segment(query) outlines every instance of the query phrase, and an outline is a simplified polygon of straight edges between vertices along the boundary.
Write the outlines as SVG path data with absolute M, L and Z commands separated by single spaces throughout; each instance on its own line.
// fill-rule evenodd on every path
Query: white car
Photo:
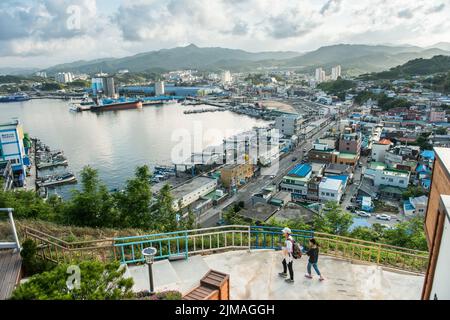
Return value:
M 390 216 L 386 214 L 382 214 L 380 215 L 376 215 L 376 219 L 389 221 L 391 220 L 391 216 Z
M 367 212 L 363 211 L 357 211 L 355 212 L 358 216 L 365 217 L 371 217 L 371 214 Z
M 381 224 L 382 227 L 388 230 L 394 229 L 392 227 L 386 224 Z

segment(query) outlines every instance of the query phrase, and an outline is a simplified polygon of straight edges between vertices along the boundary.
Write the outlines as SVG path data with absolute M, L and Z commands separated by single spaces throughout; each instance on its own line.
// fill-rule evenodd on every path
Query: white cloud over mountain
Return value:
M 265 0 L 45 0 L 7 0 L 0 3 L 0 66 L 15 64 L 44 65 L 74 60 L 127 55 L 145 51 L 194 43 L 200 46 L 217 46 L 246 49 L 251 51 L 274 50 L 288 50 L 303 51 L 315 49 L 320 46 L 341 43 L 361 43 L 374 44 L 385 43 L 410 44 L 427 46 L 436 42 L 450 41 L 450 0 L 393 0 L 285 0 L 281 1 Z

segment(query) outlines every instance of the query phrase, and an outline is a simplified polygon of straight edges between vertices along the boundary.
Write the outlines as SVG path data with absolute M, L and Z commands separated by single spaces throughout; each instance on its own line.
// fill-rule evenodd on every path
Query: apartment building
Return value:
M 435 148 L 435 160 L 433 170 L 431 189 L 429 196 L 427 212 L 425 218 L 425 229 L 430 255 L 422 295 L 422 299 L 426 300 L 433 299 L 446 300 L 450 299 L 450 277 L 448 271 L 450 267 L 450 148 Z

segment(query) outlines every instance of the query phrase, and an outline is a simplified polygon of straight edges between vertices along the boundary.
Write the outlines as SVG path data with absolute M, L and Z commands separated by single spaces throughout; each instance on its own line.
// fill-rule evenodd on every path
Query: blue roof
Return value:
M 404 208 L 405 212 L 407 210 L 414 210 L 415 208 L 409 200 L 406 200 L 404 203 Z
M 427 166 L 422 164 L 419 164 L 416 169 L 416 172 L 421 173 L 427 173 L 431 172 L 431 169 L 427 167 L 429 166 Z
M 344 184 L 345 185 L 347 183 L 348 177 L 347 175 L 330 175 L 332 176 L 328 176 L 326 177 L 330 179 L 341 180 Z
M 434 160 L 435 158 L 435 154 L 433 150 L 424 150 L 421 154 L 422 157 L 427 159 Z
M 304 177 L 308 175 L 312 170 L 312 169 L 311 165 L 307 164 L 297 164 L 293 169 L 289 171 L 288 175 L 293 176 Z
M 421 182 L 422 186 L 427 189 L 430 189 L 431 185 L 431 180 L 429 179 L 422 179 Z

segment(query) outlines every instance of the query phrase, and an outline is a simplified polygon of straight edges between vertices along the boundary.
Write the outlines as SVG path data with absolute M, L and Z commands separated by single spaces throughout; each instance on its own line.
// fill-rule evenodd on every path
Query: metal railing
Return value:
M 32 239 L 37 245 L 39 255 L 43 258 L 56 263 L 61 262 L 69 262 L 77 260 L 96 259 L 104 262 L 116 260 L 116 254 L 114 250 L 114 239 L 105 239 L 88 241 L 72 242 L 68 242 L 50 235 L 38 230 L 28 227 L 24 227 L 23 234 L 25 239 Z
M 79 242 L 68 242 L 49 235 L 35 229 L 25 228 L 25 237 L 30 238 L 37 242 L 42 257 L 55 262 L 65 262 L 86 259 L 98 259 L 102 261 L 118 260 L 125 264 L 132 264 L 146 262 L 141 252 L 146 247 L 155 247 L 158 251 L 155 260 L 170 259 L 187 259 L 190 255 L 203 254 L 212 254 L 225 251 L 238 250 L 279 249 L 284 241 L 281 232 L 282 228 L 273 227 L 236 225 L 231 225 L 210 228 L 162 233 Z M 391 268 L 419 273 L 425 273 L 428 261 L 428 252 L 420 251 L 345 237 L 302 230 L 292 230 L 292 237 L 304 247 L 308 247 L 308 239 L 315 238 L 320 243 L 320 253 L 354 262 L 363 262 Z

